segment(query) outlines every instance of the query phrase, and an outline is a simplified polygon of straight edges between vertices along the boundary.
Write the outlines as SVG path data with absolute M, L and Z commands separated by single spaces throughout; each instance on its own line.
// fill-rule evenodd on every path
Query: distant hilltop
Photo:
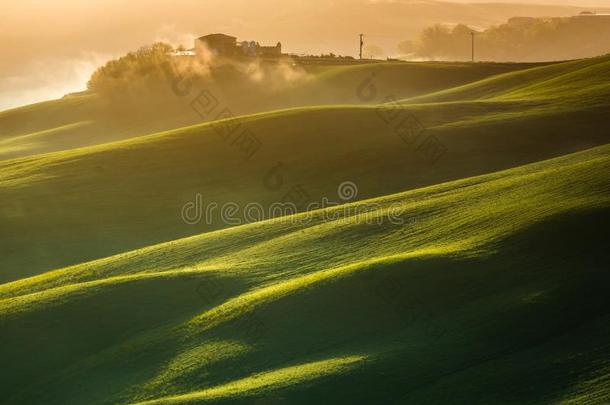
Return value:
M 603 17 L 610 17 L 610 14 L 599 14 L 595 12 L 589 11 L 583 11 L 577 16 L 584 16 Z
M 236 37 L 220 33 L 206 35 L 195 39 L 193 49 L 186 52 L 187 54 L 196 55 L 201 55 L 207 52 L 212 52 L 215 56 L 232 57 L 278 57 L 282 56 L 282 46 L 279 41 L 275 46 L 261 46 L 257 41 L 244 41 L 238 42 Z

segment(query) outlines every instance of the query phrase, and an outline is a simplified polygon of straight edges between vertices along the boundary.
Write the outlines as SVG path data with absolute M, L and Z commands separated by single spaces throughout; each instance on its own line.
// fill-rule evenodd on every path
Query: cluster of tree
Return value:
M 106 63 L 95 71 L 88 82 L 88 91 L 100 96 L 100 100 L 115 109 L 130 108 L 133 113 L 135 107 L 144 114 L 154 110 L 156 114 L 172 115 L 176 112 L 181 113 L 194 109 L 193 104 L 202 93 L 218 104 L 223 100 L 231 100 L 231 110 L 239 111 L 242 105 L 249 106 L 259 104 L 262 97 L 271 95 L 290 87 L 294 83 L 307 79 L 307 73 L 301 67 L 292 65 L 287 61 L 282 61 L 270 63 L 262 59 L 224 59 L 180 54 L 185 50 L 180 47 L 175 48 L 165 43 L 157 43 L 139 49 Z
M 596 56 L 610 52 L 610 44 L 607 40 L 610 34 L 610 16 L 584 14 L 574 17 L 543 18 L 513 17 L 507 23 L 476 33 L 475 52 L 477 60 L 496 61 L 543 61 L 572 59 Z M 438 60 L 471 60 L 471 34 L 474 30 L 462 23 L 453 27 L 438 25 L 426 28 L 415 42 L 405 41 L 399 45 L 400 52 L 408 56 Z
M 133 88 L 134 80 L 146 86 L 153 85 L 158 82 L 170 72 L 167 68 L 168 64 L 172 59 L 172 55 L 175 51 L 173 47 L 165 43 L 156 43 L 150 46 L 142 47 L 139 50 L 131 52 L 117 59 L 109 61 L 94 72 L 87 84 L 89 90 L 99 93 L 110 93 L 123 90 L 129 88 Z
M 325 54 L 323 53 L 319 55 L 312 55 L 296 56 L 299 57 L 311 59 L 315 58 L 322 59 L 355 59 L 351 56 L 349 56 L 337 55 L 331 52 L 332 53 Z
M 383 49 L 377 45 L 367 44 L 363 49 L 363 59 L 373 59 L 381 57 L 384 55 Z M 332 53 L 325 54 L 323 53 L 319 55 L 305 55 L 299 57 L 310 59 L 337 59 L 352 60 L 356 59 L 352 56 L 347 56 L 339 55 Z

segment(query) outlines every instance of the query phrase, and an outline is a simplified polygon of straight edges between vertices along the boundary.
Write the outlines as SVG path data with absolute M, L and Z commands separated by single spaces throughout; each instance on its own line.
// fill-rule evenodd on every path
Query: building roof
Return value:
M 220 33 L 213 33 L 215 34 L 210 34 L 197 38 L 200 39 L 225 39 L 236 40 L 237 38 L 232 36 Z

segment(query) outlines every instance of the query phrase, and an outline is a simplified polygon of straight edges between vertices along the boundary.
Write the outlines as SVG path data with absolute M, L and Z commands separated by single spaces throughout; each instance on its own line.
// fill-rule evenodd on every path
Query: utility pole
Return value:
M 473 31 L 471 31 L 471 39 L 472 59 L 472 63 L 476 62 L 475 61 L 475 37 L 476 33 Z
M 363 44 L 364 44 L 363 39 L 364 34 L 359 34 L 360 38 L 360 46 L 359 59 L 362 60 L 362 56 Z

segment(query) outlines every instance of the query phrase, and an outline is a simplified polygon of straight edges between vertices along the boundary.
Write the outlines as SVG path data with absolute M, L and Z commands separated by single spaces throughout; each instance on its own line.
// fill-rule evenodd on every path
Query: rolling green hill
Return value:
M 14 404 L 378 404 L 605 404 L 610 402 L 610 300 L 607 244 L 610 239 L 610 148 L 607 112 L 610 107 L 610 56 L 546 65 L 380 63 L 306 67 L 307 78 L 284 88 L 262 90 L 264 83 L 227 87 L 237 73 L 229 69 L 217 72 L 218 83 L 208 89 L 220 103 L 203 124 L 190 106 L 193 94 L 135 99 L 110 99 L 97 94 L 83 94 L 0 113 L 0 360 L 0 402 Z M 294 202 L 297 213 L 268 212 L 278 202 Z M 236 211 L 222 218 L 220 206 L 237 203 Z M 248 203 L 258 203 L 264 212 L 245 213 Z M 224 107 L 236 117 L 213 120 Z
M 610 146 L 601 147 L 535 164 L 355 203 L 194 236 L 0 285 L 0 358 L 9 366 L 0 370 L 0 390 L 9 403 L 220 403 L 453 403 L 458 404 L 559 403 L 602 404 L 610 399 L 610 305 L 607 243 L 610 220 Z
M 169 82 L 161 84 L 162 91 L 147 95 L 123 95 L 111 98 L 92 93 L 70 95 L 61 99 L 0 112 L 0 160 L 100 144 L 199 123 L 214 118 L 197 114 L 189 105 L 200 89 L 210 89 L 221 105 L 236 115 L 247 114 L 283 108 L 312 105 L 366 103 L 356 92 L 362 81 L 374 74 L 376 86 L 382 94 L 392 94 L 400 98 L 411 97 L 476 81 L 489 76 L 535 66 L 531 64 L 482 64 L 474 66 L 461 63 L 366 63 L 346 66 L 309 65 L 302 68 L 287 66 L 272 72 L 278 76 L 286 76 L 288 81 L 273 85 L 273 77 L 258 83 L 229 68 L 219 68 L 211 80 L 194 90 L 190 97 L 181 97 L 173 93 Z M 379 100 L 369 100 L 373 104 Z
M 560 103 L 576 103 L 590 106 L 599 103 L 606 103 L 608 96 L 608 84 L 605 78 L 610 68 L 610 56 L 604 56 L 536 67 L 519 72 L 510 72 L 485 79 L 478 82 L 452 88 L 448 88 L 441 91 L 412 98 L 409 102 L 447 102 L 473 100 L 522 100 L 551 99 Z
M 525 71 L 530 77 L 531 95 L 511 98 L 471 99 L 440 103 L 314 106 L 280 110 L 198 125 L 103 145 L 11 160 L 0 161 L 0 185 L 4 197 L 0 202 L 0 214 L 4 232 L 0 236 L 0 254 L 3 258 L 0 281 L 8 281 L 150 245 L 225 227 L 225 223 L 214 217 L 211 223 L 185 224 L 180 215 L 183 207 L 201 195 L 206 204 L 235 202 L 243 207 L 250 202 L 260 203 L 266 209 L 273 203 L 291 198 L 295 188 L 305 191 L 301 209 L 324 198 L 337 202 L 337 186 L 350 180 L 358 186 L 357 199 L 365 199 L 504 169 L 608 143 L 608 125 L 605 119 L 610 92 L 603 80 L 608 69 L 608 57 L 583 62 L 550 65 L 552 73 L 561 67 L 562 75 L 538 73 L 539 67 Z M 557 89 L 562 87 L 561 76 L 571 83 L 575 76 L 589 78 L 578 82 L 580 103 L 559 102 L 542 87 L 550 75 Z M 256 154 L 246 161 L 242 143 L 226 137 L 225 132 L 236 125 L 252 134 L 260 143 Z M 386 85 L 373 80 L 375 101 L 383 102 Z M 514 80 L 513 73 L 498 76 L 496 88 L 507 87 Z M 419 128 L 413 121 L 421 122 L 424 132 L 412 133 Z M 474 86 L 486 87 L 488 79 Z

